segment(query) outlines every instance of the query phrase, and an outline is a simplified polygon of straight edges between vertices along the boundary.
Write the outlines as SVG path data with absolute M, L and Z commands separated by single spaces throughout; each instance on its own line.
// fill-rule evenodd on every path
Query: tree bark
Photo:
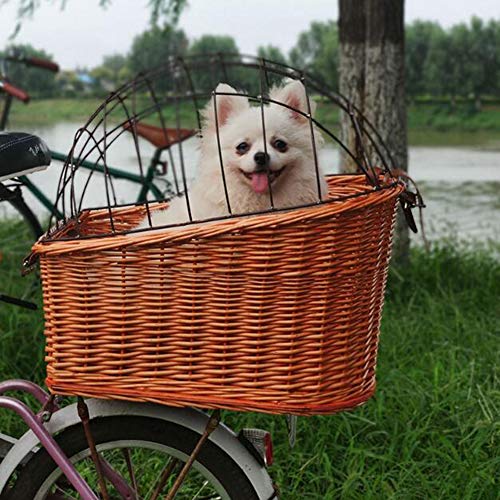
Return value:
M 397 168 L 408 171 L 407 128 L 404 53 L 404 0 L 339 0 L 340 75 L 339 86 L 340 92 L 353 102 L 374 126 L 388 147 L 395 161 Z M 403 215 L 400 209 L 397 219 L 393 256 L 396 262 L 403 265 L 409 261 L 409 232 Z M 341 122 L 341 138 L 351 151 L 355 151 L 355 137 L 350 118 L 346 113 L 342 113 Z M 352 159 L 343 154 L 341 169 L 347 172 L 357 171 Z M 373 148 L 368 147 L 367 151 L 371 161 L 375 164 L 380 163 Z
M 366 0 L 339 0 L 339 91 L 362 111 L 364 109 L 365 95 L 365 63 L 366 41 Z M 342 112 L 341 119 L 341 139 L 351 152 L 356 152 L 356 135 L 348 115 Z M 343 172 L 353 173 L 357 171 L 357 166 L 353 159 L 341 149 L 341 168 Z

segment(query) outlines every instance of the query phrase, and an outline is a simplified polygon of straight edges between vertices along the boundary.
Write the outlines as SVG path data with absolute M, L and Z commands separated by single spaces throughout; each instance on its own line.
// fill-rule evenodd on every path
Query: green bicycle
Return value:
M 90 177 L 95 174 L 104 176 L 112 181 L 121 180 L 134 184 L 139 188 L 135 202 L 140 203 L 148 199 L 153 201 L 167 199 L 180 190 L 175 171 L 171 147 L 197 134 L 198 130 L 190 128 L 167 128 L 163 122 L 160 126 L 135 121 L 132 125 L 138 135 L 150 143 L 154 149 L 147 166 L 143 170 L 141 175 L 129 171 L 125 168 L 104 165 L 102 158 L 82 160 L 79 164 L 81 169 L 88 171 Z M 44 192 L 30 176 L 31 170 L 12 179 L 7 166 L 0 168 L 0 199 L 9 203 L 12 208 L 8 213 L 9 224 L 0 229 L 0 281 L 7 283 L 13 265 L 21 261 L 28 251 L 25 241 L 36 241 L 45 231 L 38 215 L 26 201 L 23 195 L 23 190 L 27 190 L 51 215 L 58 219 L 63 216 L 56 207 L 55 193 L 51 194 Z M 19 64 L 54 72 L 60 71 L 58 65 L 51 61 L 27 56 L 18 51 L 13 51 L 0 58 L 0 107 L 0 131 L 6 130 L 14 99 L 28 104 L 30 100 L 29 94 L 15 85 L 7 76 L 10 64 Z M 58 162 L 62 165 L 67 161 L 67 155 L 51 149 L 50 154 L 53 161 Z M 34 285 L 25 279 L 25 286 L 21 293 L 22 297 L 26 299 L 32 292 Z M 171 177 L 173 182 L 166 179 L 169 164 L 172 165 Z M 13 210 L 18 216 L 11 216 Z
M 167 172 L 168 164 L 172 159 L 170 148 L 174 145 L 196 135 L 197 130 L 186 128 L 179 130 L 175 128 L 170 128 L 138 122 L 133 125 L 137 134 L 149 142 L 155 148 L 148 166 L 141 175 L 128 171 L 124 168 L 104 166 L 98 162 L 85 159 L 80 166 L 90 172 L 95 172 L 116 179 L 121 179 L 140 186 L 136 201 L 138 203 L 144 202 L 149 195 L 155 200 L 162 200 L 172 195 L 172 185 L 164 178 Z M 7 128 L 12 102 L 15 98 L 25 103 L 31 101 L 28 93 L 14 85 L 8 78 L 8 70 L 9 64 L 21 64 L 55 72 L 59 71 L 59 66 L 51 61 L 25 56 L 19 52 L 13 52 L 0 59 L 0 97 L 3 97 L 3 107 L 0 114 L 0 131 Z M 25 202 L 19 189 L 15 189 L 12 195 L 8 200 L 30 226 L 35 237 L 39 237 L 42 233 L 42 228 L 37 216 Z M 33 195 L 49 212 L 57 217 L 61 217 L 56 208 L 54 201 L 46 194 L 26 175 L 22 175 L 17 178 L 19 183 Z M 51 150 L 52 160 L 64 163 L 67 158 L 66 154 Z M 173 170 L 175 187 L 178 192 L 178 183 Z M 0 183 L 2 179 L 0 174 Z

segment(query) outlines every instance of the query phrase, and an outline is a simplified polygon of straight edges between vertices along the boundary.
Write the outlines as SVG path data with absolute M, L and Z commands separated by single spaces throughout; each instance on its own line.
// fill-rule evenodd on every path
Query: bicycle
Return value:
M 164 177 L 167 173 L 169 164 L 173 163 L 171 147 L 196 135 L 198 130 L 187 128 L 180 129 L 163 126 L 159 127 L 154 125 L 138 122 L 136 126 L 136 133 L 151 144 L 155 149 L 143 175 L 138 175 L 123 168 L 112 166 L 105 166 L 95 161 L 83 161 L 81 165 L 82 169 L 108 176 L 114 179 L 121 179 L 141 187 L 136 199 L 137 203 L 145 202 L 150 193 L 153 200 L 161 200 L 176 193 L 181 193 L 178 181 L 173 170 L 174 189 Z M 44 71 L 59 72 L 59 66 L 54 62 L 38 58 L 25 56 L 22 52 L 15 51 L 0 59 L 0 92 L 4 98 L 3 110 L 0 114 L 0 132 L 7 128 L 14 98 L 28 105 L 31 96 L 24 90 L 18 87 L 8 79 L 8 68 L 11 63 L 34 67 Z M 21 190 L 17 188 L 7 200 L 24 219 L 30 227 L 35 239 L 39 238 L 43 231 L 37 216 L 22 197 Z M 47 195 L 32 181 L 27 176 L 30 172 L 25 172 L 17 177 L 19 183 L 23 185 L 50 213 L 57 217 L 62 216 L 55 206 L 54 200 Z M 67 160 L 66 154 L 57 151 L 51 150 L 51 158 L 57 162 L 63 163 Z M 169 155 L 167 159 L 163 159 L 165 155 Z
M 180 130 L 166 128 L 138 122 L 136 126 L 136 133 L 155 147 L 150 162 L 143 175 L 138 175 L 123 168 L 104 166 L 97 161 L 84 160 L 81 167 L 92 173 L 96 172 L 114 179 L 127 181 L 140 187 L 136 200 L 137 203 L 144 202 L 150 193 L 153 200 L 166 199 L 174 193 L 172 186 L 165 177 L 169 163 L 173 163 L 171 147 L 192 137 L 197 134 L 197 130 L 185 128 Z M 2 240 L 2 250 L 6 261 L 22 258 L 28 250 L 21 242 L 18 236 L 21 231 L 29 231 L 32 240 L 36 241 L 43 233 L 43 225 L 36 214 L 23 197 L 21 187 L 29 192 L 53 215 L 59 218 L 61 214 L 55 207 L 54 199 L 42 191 L 28 176 L 37 169 L 28 169 L 17 173 L 15 180 L 7 177 L 9 165 L 0 166 L 0 198 L 9 203 L 21 217 L 11 232 L 9 237 Z M 27 104 L 30 100 L 29 94 L 8 80 L 8 67 L 10 63 L 19 64 L 53 72 L 59 72 L 59 66 L 51 61 L 25 55 L 19 51 L 14 51 L 0 59 L 0 92 L 4 97 L 4 103 L 0 118 L 0 132 L 7 127 L 14 98 Z M 26 300 L 33 290 L 33 282 L 27 282 L 22 294 L 22 299 L 15 299 L 7 295 L 0 295 L 0 300 L 35 309 L 34 304 Z M 67 158 L 66 154 L 51 150 L 50 155 L 53 161 L 64 163 Z M 173 169 L 175 193 L 180 194 L 180 187 Z M 4 183 L 9 179 L 9 185 Z M 163 158 L 168 154 L 168 159 Z
M 211 415 L 193 408 L 174 408 L 155 404 L 78 398 L 78 402 L 63 406 L 60 398 L 47 394 L 39 385 L 23 380 L 0 381 L 0 407 L 13 411 L 23 419 L 30 429 L 18 441 L 0 433 L 0 498 L 8 500 L 42 500 L 72 498 L 78 493 L 83 500 L 98 500 L 98 490 L 102 498 L 143 499 L 158 499 L 168 487 L 169 492 L 165 498 L 172 499 L 182 486 L 182 494 L 191 498 L 262 499 L 277 498 L 277 492 L 266 469 L 272 462 L 272 445 L 269 433 L 258 429 L 243 429 L 238 435 L 220 422 L 220 411 L 214 411 Z M 7 157 L 17 159 L 11 166 L 7 180 L 27 170 L 26 156 L 22 157 L 23 144 L 37 145 L 44 154 L 37 156 L 29 168 L 46 169 L 48 148 L 35 135 L 3 134 L 4 147 L 0 146 L 0 165 Z M 42 407 L 35 413 L 25 404 L 4 394 L 12 391 L 22 391 L 34 397 Z
M 14 133 L 8 134 L 0 131 L 0 201 L 8 201 L 15 207 L 28 223 L 32 231 L 31 237 L 38 238 L 43 232 L 37 218 L 26 204 L 22 195 L 19 183 L 4 184 L 3 180 L 9 182 L 14 174 L 18 175 L 43 169 L 50 165 L 50 154 L 45 144 L 36 137 L 25 133 Z M 25 250 L 22 240 L 18 231 L 18 227 L 14 226 L 10 232 L 10 236 L 2 240 L 2 246 L 7 247 L 15 255 L 21 257 Z M 26 300 L 24 294 L 20 299 L 1 292 L 5 291 L 0 289 L 0 301 L 31 309 L 36 309 L 36 304 Z M 8 267 L 11 263 L 8 258 L 3 264 Z M 27 286 L 27 291 L 32 289 L 33 281 Z M 6 256 L 2 255 L 2 260 Z

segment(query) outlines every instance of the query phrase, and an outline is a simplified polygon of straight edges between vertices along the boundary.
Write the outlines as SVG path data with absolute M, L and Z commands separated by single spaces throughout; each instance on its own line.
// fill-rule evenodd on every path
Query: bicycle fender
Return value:
M 205 429 L 209 416 L 202 411 L 192 408 L 181 408 L 169 407 L 151 403 L 136 403 L 124 401 L 90 399 L 86 400 L 91 418 L 118 416 L 136 416 L 149 417 L 176 423 L 201 434 Z M 275 492 L 272 481 L 266 470 L 246 448 L 242 445 L 233 431 L 221 422 L 209 439 L 221 448 L 238 463 L 249 480 L 254 486 L 260 498 L 264 500 L 274 498 Z M 10 477 L 15 470 L 36 447 L 40 446 L 40 441 L 30 429 L 14 444 L 0 464 L 0 494 L 4 489 Z M 72 404 L 54 413 L 49 421 L 44 425 L 52 435 L 81 422 L 77 412 L 76 404 Z

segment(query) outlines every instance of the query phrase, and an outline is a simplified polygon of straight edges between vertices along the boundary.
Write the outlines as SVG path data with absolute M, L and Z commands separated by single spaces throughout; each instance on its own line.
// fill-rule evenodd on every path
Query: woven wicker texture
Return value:
M 398 183 L 373 191 L 363 175 L 329 177 L 331 201 L 314 207 L 187 226 L 167 231 L 145 232 L 134 236 L 118 235 L 64 241 L 70 226 L 62 228 L 59 239 L 35 244 L 34 250 L 40 257 L 43 284 L 47 345 L 47 384 L 54 393 L 157 402 L 173 405 L 302 414 L 330 413 L 361 404 L 373 394 L 379 330 L 396 203 L 403 187 Z M 101 235 L 110 230 L 107 210 L 83 212 L 81 229 L 88 235 Z M 144 207 L 114 208 L 115 230 L 128 230 L 144 217 Z M 340 196 L 359 194 L 337 202 Z

